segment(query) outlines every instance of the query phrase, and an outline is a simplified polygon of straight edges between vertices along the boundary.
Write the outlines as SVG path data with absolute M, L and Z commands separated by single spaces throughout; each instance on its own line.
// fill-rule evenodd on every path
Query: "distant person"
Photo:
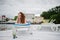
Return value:
M 19 24 L 24 24 L 25 22 L 25 15 L 21 12 L 18 13 L 17 22 Z

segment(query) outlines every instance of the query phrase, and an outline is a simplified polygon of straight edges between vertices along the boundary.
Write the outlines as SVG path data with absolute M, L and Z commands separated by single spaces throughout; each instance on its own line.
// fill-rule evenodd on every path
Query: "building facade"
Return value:
M 26 20 L 27 21 L 33 22 L 33 18 L 35 17 L 35 14 L 25 14 Z

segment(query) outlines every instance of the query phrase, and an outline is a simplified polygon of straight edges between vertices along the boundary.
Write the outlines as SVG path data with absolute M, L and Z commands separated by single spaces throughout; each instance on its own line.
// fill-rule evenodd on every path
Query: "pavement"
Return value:
M 0 40 L 60 40 L 60 32 L 53 31 L 49 28 L 48 30 L 48 28 L 44 28 L 44 26 L 41 30 L 35 29 L 38 27 L 32 27 L 32 30 L 28 31 L 17 31 L 16 35 L 17 34 L 16 36 L 18 37 L 14 39 L 13 36 L 0 36 Z M 7 35 L 9 34 L 8 32 Z
M 32 31 L 32 35 L 30 32 L 19 32 L 18 30 L 17 34 L 17 38 L 13 39 L 13 36 L 0 36 L 0 40 L 60 40 L 60 32 L 56 32 L 46 31 L 40 31 L 36 30 L 38 31 Z M 8 33 L 7 32 L 7 34 L 8 34 Z

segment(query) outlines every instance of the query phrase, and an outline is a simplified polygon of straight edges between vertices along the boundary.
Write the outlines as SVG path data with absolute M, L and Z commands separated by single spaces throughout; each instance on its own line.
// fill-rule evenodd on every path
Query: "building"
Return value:
M 43 20 L 44 18 L 39 16 L 35 16 L 35 14 L 25 14 L 26 20 L 27 21 L 31 22 L 32 23 L 39 23 L 43 22 Z
M 6 16 L 4 15 L 2 15 L 2 21 L 6 21 Z
M 0 16 L 0 22 L 3 21 L 3 22 L 6 21 L 6 17 L 7 16 L 4 15 Z
M 39 23 L 43 22 L 43 20 L 44 18 L 39 16 L 35 16 L 34 19 L 34 23 Z
M 33 22 L 33 18 L 35 17 L 35 14 L 25 14 L 26 20 L 27 21 Z

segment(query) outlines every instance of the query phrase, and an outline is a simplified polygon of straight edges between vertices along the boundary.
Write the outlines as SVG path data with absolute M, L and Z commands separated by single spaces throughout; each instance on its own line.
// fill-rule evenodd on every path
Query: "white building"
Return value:
M 39 16 L 35 16 L 35 14 L 25 14 L 26 20 L 26 21 L 30 21 L 32 23 L 38 23 L 42 22 L 44 18 Z
M 44 18 L 39 16 L 35 16 L 34 21 L 34 23 L 38 23 L 42 22 Z
M 26 20 L 27 21 L 33 22 L 33 18 L 35 17 L 35 14 L 25 14 Z

